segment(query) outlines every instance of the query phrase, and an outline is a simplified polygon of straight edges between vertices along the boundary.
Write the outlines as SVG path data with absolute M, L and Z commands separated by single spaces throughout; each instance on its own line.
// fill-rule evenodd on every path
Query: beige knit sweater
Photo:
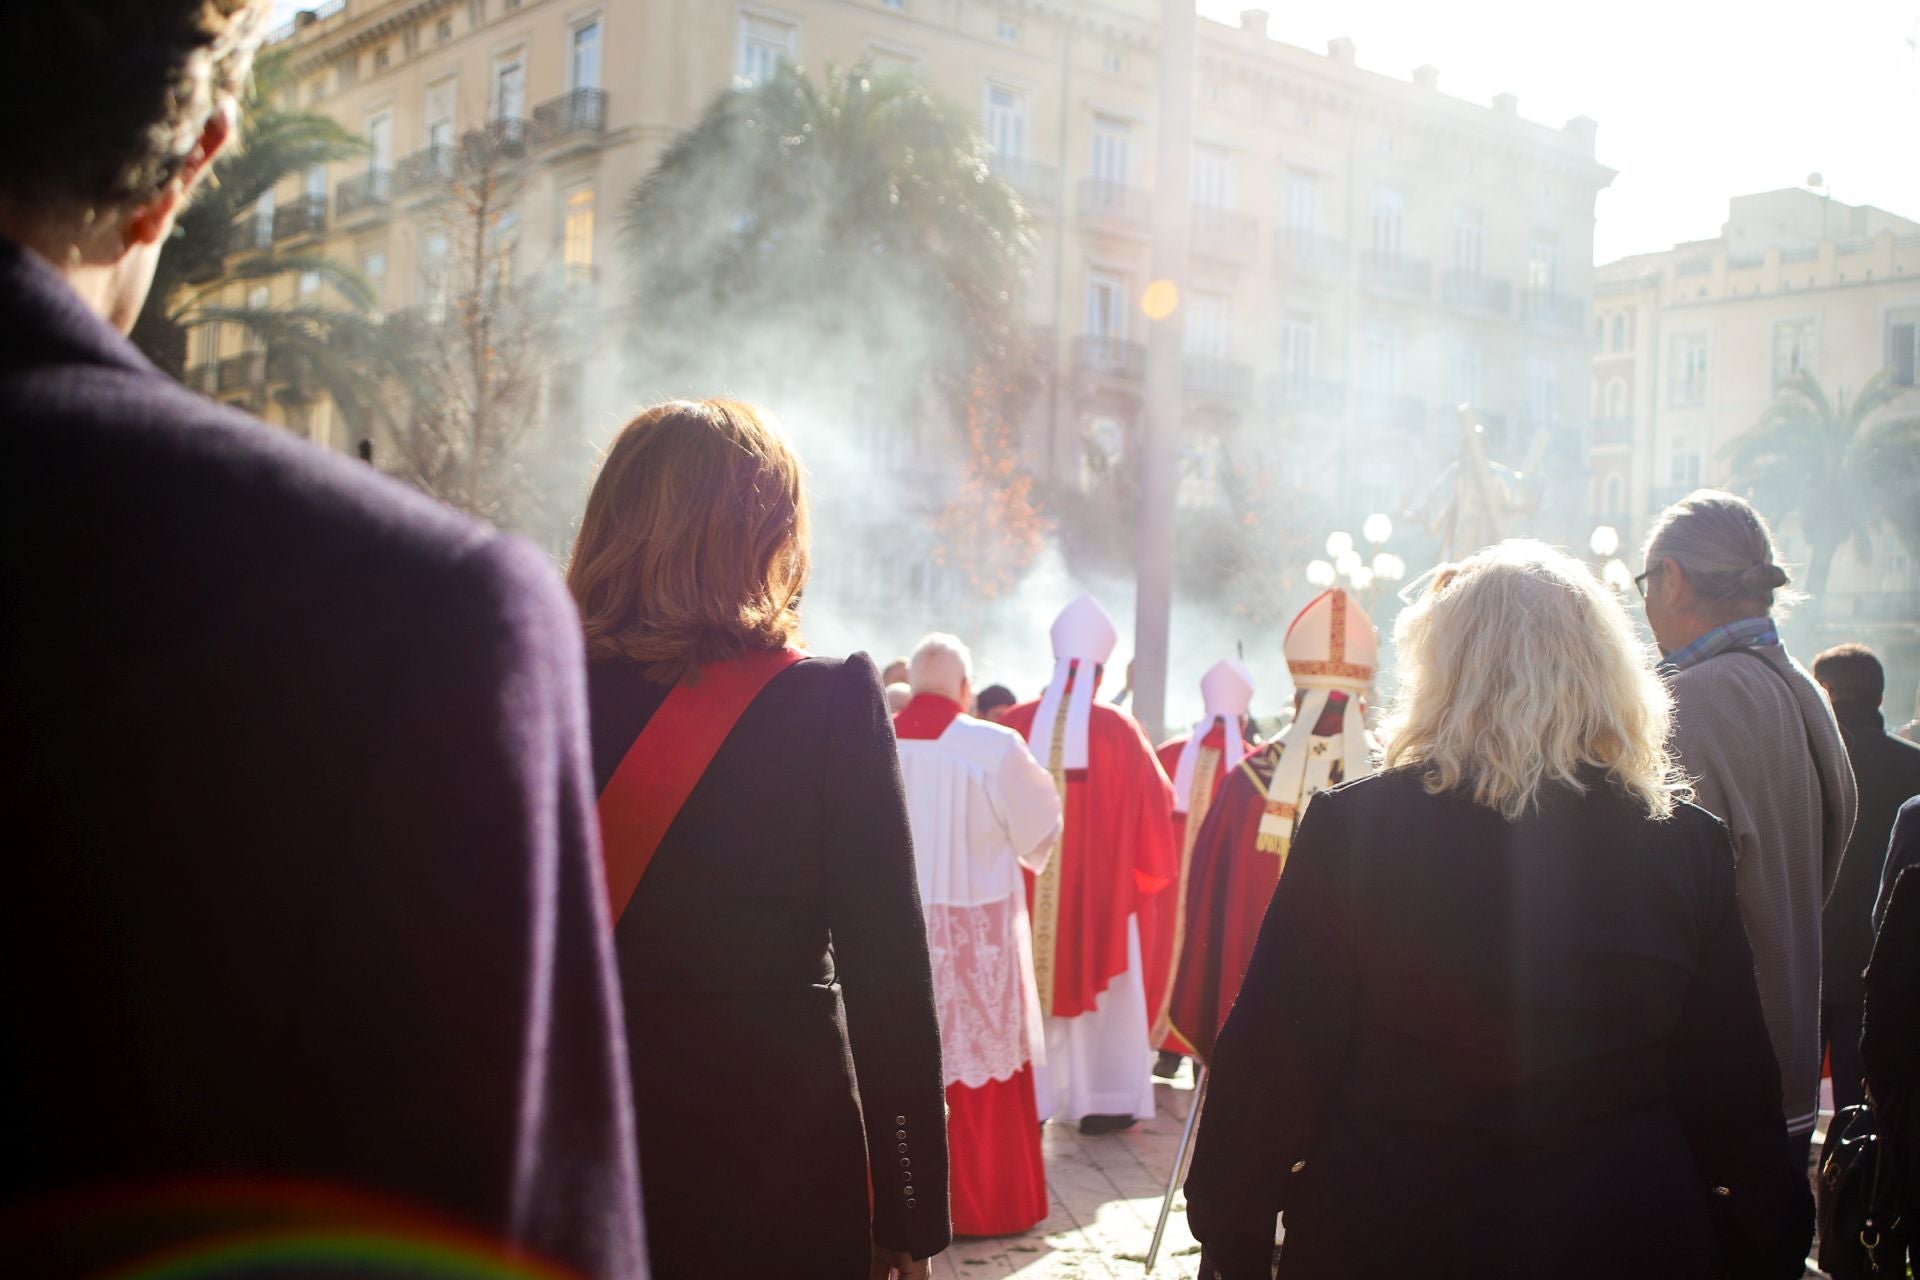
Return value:
M 1820 1071 L 1821 912 L 1855 821 L 1857 797 L 1852 770 L 1831 707 L 1819 685 L 1778 645 L 1714 656 L 1671 677 L 1676 704 L 1675 745 L 1697 788 L 1698 803 L 1727 822 L 1735 849 L 1737 891 L 1754 958 L 1765 1015 L 1782 1075 L 1783 1109 L 1790 1133 L 1804 1132 L 1814 1126 Z

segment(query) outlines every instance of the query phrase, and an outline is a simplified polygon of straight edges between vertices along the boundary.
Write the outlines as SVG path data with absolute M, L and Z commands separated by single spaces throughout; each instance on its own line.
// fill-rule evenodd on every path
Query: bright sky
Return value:
M 1920 163 L 1915 163 L 1914 125 L 1920 110 L 1920 0 L 1777 0 L 1757 5 L 1741 0 L 1582 0 L 1574 4 L 1533 0 L 1267 0 L 1274 37 L 1318 51 L 1339 34 L 1354 38 L 1362 67 L 1403 78 L 1422 63 L 1439 67 L 1442 91 L 1484 103 L 1501 90 L 1518 94 L 1522 115 L 1554 125 L 1581 113 L 1599 120 L 1599 160 L 1621 172 L 1599 199 L 1596 253 L 1600 261 L 1717 234 L 1731 195 L 1802 184 L 1810 172 L 1822 172 L 1836 198 L 1920 218 Z M 1236 23 L 1241 0 L 1198 0 L 1202 14 Z M 275 0 L 276 22 L 314 0 Z

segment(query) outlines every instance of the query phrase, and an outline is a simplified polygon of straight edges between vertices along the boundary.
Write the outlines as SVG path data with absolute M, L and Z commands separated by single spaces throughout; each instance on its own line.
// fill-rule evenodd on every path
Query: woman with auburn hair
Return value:
M 920 1277 L 949 1239 L 943 1072 L 928 953 L 897 756 L 877 674 L 869 658 L 803 659 L 792 648 L 809 563 L 802 466 L 779 430 L 748 405 L 726 401 L 668 402 L 645 411 L 616 437 L 589 499 L 568 577 L 587 635 L 594 762 L 625 1007 L 653 1270 L 659 1276 Z
M 1800 1275 L 1812 1225 L 1812 1200 L 1781 1123 L 1779 1081 L 1734 892 L 1732 852 L 1724 826 L 1689 802 L 1667 746 L 1670 698 L 1620 604 L 1580 562 L 1536 542 L 1506 542 L 1442 570 L 1396 625 L 1398 690 L 1383 773 L 1319 793 L 1304 814 L 1236 1004 L 1219 1039 L 1187 1191 L 1191 1227 L 1206 1247 L 1201 1276 L 1267 1280 L 1278 1214 L 1285 1215 L 1280 1277 L 1722 1277 L 1752 1280 Z

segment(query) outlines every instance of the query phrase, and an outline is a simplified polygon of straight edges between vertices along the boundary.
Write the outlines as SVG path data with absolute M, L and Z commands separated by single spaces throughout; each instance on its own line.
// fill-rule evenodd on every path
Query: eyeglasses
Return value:
M 1650 580 L 1661 572 L 1663 565 L 1656 565 L 1633 578 L 1633 582 L 1640 597 L 1644 601 L 1647 597 Z

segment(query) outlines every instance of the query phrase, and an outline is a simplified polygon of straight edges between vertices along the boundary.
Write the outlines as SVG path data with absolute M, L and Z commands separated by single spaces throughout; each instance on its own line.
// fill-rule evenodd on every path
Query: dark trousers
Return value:
M 1862 1030 L 1862 1000 L 1822 1004 L 1822 1026 L 1826 1049 L 1830 1054 L 1832 1086 L 1836 1112 L 1865 1101 L 1862 1083 L 1864 1068 L 1860 1052 L 1860 1041 Z

